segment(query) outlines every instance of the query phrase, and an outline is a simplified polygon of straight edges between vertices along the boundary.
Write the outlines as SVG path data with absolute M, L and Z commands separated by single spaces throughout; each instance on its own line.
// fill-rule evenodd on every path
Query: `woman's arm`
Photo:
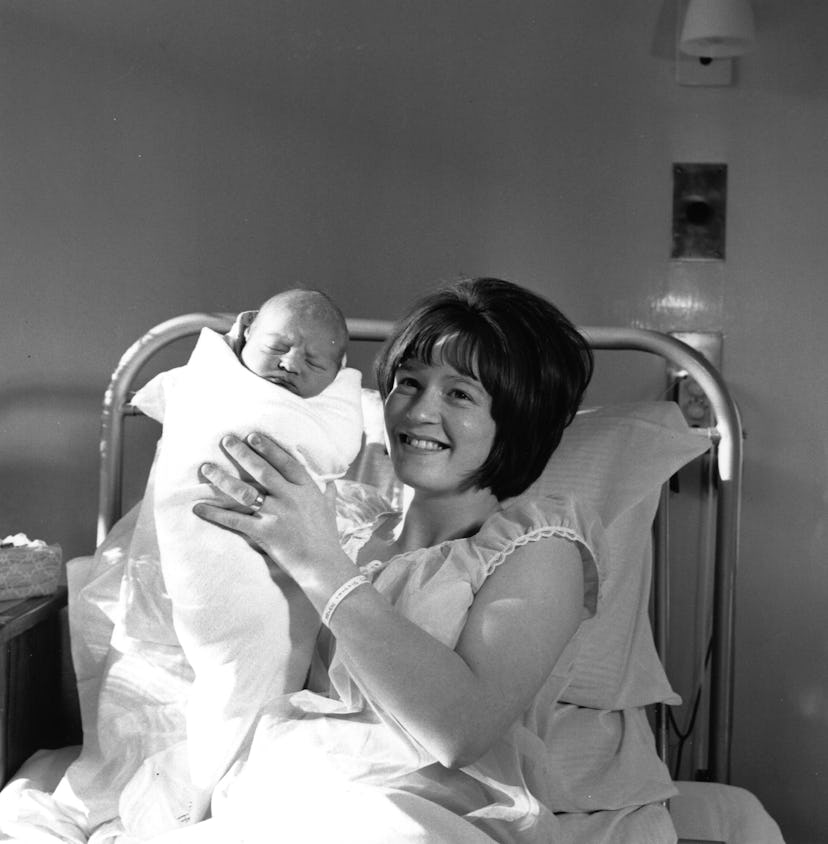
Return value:
M 358 589 L 342 603 L 332 617 L 330 626 L 345 661 L 382 708 L 392 713 L 403 726 L 446 767 L 459 767 L 477 760 L 529 706 L 580 623 L 583 594 L 582 566 L 578 550 L 569 542 L 556 538 L 538 541 L 519 548 L 488 578 L 477 594 L 456 649 L 452 650 L 397 613 L 376 590 Z
M 578 549 L 563 539 L 545 539 L 519 548 L 489 577 L 478 592 L 456 649 L 452 650 L 399 614 L 376 589 L 361 587 L 350 594 L 335 611 L 329 625 L 344 659 L 376 703 L 396 718 L 411 735 L 447 767 L 457 767 L 474 761 L 526 710 L 580 623 L 583 596 L 582 566 Z M 289 573 L 320 614 L 332 593 L 356 573 L 355 567 L 339 547 L 331 498 L 321 495 L 300 465 L 270 441 L 256 443 L 257 454 L 232 437 L 224 442 L 227 453 L 268 490 L 268 498 L 258 515 L 248 515 L 197 504 L 198 515 L 246 535 Z M 250 504 L 256 491 L 219 470 L 206 470 L 207 478 L 239 501 Z

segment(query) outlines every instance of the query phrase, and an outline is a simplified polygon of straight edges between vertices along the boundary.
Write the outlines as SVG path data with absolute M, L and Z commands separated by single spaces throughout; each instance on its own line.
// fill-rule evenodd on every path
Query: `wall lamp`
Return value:
M 734 59 L 751 51 L 755 42 L 755 22 L 750 0 L 680 0 L 680 13 L 678 19 L 676 66 L 677 82 L 687 85 L 732 85 Z

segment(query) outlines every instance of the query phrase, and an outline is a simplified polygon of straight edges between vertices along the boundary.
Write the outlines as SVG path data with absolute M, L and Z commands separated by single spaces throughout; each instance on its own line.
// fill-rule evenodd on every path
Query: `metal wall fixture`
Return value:
M 725 260 L 725 250 L 727 181 L 727 164 L 687 163 L 674 163 L 673 169 L 672 235 L 671 258 L 683 260 Z
M 683 85 L 708 86 L 727 86 L 734 82 L 734 60 L 750 52 L 755 47 L 755 22 L 750 0 L 678 0 L 678 21 L 676 45 L 676 80 Z

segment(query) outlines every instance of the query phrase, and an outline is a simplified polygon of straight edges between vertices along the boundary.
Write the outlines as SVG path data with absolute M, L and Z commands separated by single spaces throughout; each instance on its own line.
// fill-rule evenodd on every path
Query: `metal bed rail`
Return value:
M 738 563 L 742 460 L 742 428 L 738 409 L 716 368 L 690 346 L 670 335 L 642 328 L 580 327 L 594 349 L 638 351 L 657 355 L 695 381 L 703 391 L 714 413 L 715 426 L 699 431 L 714 443 L 717 478 L 715 555 L 713 581 L 713 615 L 708 746 L 708 766 L 712 780 L 728 784 L 730 777 L 733 701 L 735 577 Z M 193 313 L 171 319 L 155 326 L 126 350 L 113 373 L 103 401 L 100 448 L 99 504 L 97 538 L 99 545 L 122 512 L 123 428 L 125 417 L 136 413 L 129 404 L 129 392 L 141 368 L 159 349 L 176 340 L 198 333 L 204 326 L 225 333 L 233 323 L 233 313 Z M 661 659 L 666 655 L 666 607 L 665 583 L 666 561 L 655 563 L 657 600 L 654 627 Z M 390 333 L 393 322 L 368 319 L 347 319 L 352 341 L 382 341 Z M 656 551 L 666 539 L 663 520 L 657 531 Z M 658 741 L 665 743 L 664 734 Z

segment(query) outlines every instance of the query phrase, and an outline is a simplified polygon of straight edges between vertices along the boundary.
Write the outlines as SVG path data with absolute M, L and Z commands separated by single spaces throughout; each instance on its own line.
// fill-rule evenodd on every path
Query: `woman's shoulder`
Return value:
M 512 559 L 518 563 L 522 547 L 539 542 L 561 540 L 575 544 L 583 563 L 585 617 L 593 615 L 597 609 L 604 568 L 604 531 L 598 515 L 573 497 L 519 497 L 506 503 L 488 519 L 476 536 L 470 539 L 463 551 L 471 557 L 478 568 L 479 585 L 499 566 Z M 552 566 L 557 558 L 554 552 L 550 550 L 549 561 Z
M 506 501 L 484 524 L 476 535 L 469 540 L 486 559 L 489 572 L 518 548 L 531 542 L 553 537 L 569 540 L 585 548 L 591 556 L 599 558 L 602 552 L 603 530 L 599 517 L 592 509 L 572 497 L 521 497 Z

